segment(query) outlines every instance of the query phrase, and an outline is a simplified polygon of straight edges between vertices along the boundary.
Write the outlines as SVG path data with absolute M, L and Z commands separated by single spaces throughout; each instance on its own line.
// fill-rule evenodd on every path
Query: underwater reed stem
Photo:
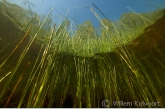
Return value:
M 10 102 L 10 100 L 14 93 L 21 80 L 27 69 L 30 64 L 30 62 L 28 62 L 28 63 L 22 74 L 19 78 L 19 79 L 16 84 L 9 97 L 6 103 L 5 104 L 4 108 L 6 108 L 8 103 Z
M 5 60 L 0 66 L 0 68 L 5 64 L 10 57 L 18 48 L 24 40 L 30 31 L 30 30 L 32 26 L 31 24 L 28 30 L 25 34 L 24 36 L 18 44 L 9 55 Z

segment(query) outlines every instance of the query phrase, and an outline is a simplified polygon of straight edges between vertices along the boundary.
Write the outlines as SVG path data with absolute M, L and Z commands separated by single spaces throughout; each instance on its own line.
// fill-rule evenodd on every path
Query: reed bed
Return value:
M 163 60 L 165 59 L 164 51 L 158 47 L 154 41 L 152 42 L 155 46 L 147 51 L 148 55 L 140 57 L 138 51 L 130 49 L 129 45 L 134 44 L 132 40 L 136 39 L 139 35 L 143 34 L 145 27 L 140 27 L 135 30 L 130 32 L 129 28 L 121 22 L 117 24 L 111 24 L 114 30 L 115 31 L 110 31 L 108 27 L 99 17 L 95 11 L 91 8 L 91 10 L 98 19 L 103 29 L 100 37 L 95 31 L 95 36 L 93 36 L 93 30 L 88 28 L 88 32 L 85 33 L 81 31 L 75 33 L 71 38 L 68 33 L 73 31 L 71 28 L 68 32 L 68 20 L 66 20 L 60 25 L 54 24 L 46 36 L 47 40 L 42 44 L 40 44 L 40 49 L 36 57 L 33 62 L 29 60 L 24 61 L 25 66 L 22 68 L 23 60 L 29 50 L 37 37 L 43 26 L 51 14 L 52 9 L 45 19 L 40 25 L 24 48 L 22 53 L 16 63 L 10 71 L 6 72 L 7 66 L 10 62 L 10 58 L 19 47 L 23 39 L 20 41 L 10 54 L 1 58 L 0 71 L 0 84 L 4 81 L 6 81 L 0 93 L 0 106 L 3 107 L 72 107 L 104 107 L 101 103 L 105 100 L 109 100 L 111 102 L 104 106 L 107 107 L 165 107 L 165 95 L 164 74 L 165 64 Z M 159 102 L 159 105 L 136 105 L 134 101 L 145 102 Z M 114 105 L 112 101 L 117 101 L 132 102 L 132 105 Z M 155 23 L 137 13 L 148 25 Z M 31 31 L 32 23 L 28 28 L 23 38 Z M 118 27 L 123 27 L 123 29 L 118 29 Z M 24 69 L 21 73 L 19 69 Z M 156 57 L 154 57 L 159 55 L 160 59 Z M 164 40 L 163 36 L 160 37 Z

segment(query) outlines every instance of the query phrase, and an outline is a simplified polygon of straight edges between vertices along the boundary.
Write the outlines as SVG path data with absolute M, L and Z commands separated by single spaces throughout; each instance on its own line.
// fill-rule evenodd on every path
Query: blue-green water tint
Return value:
M 118 20 L 123 13 L 132 12 L 126 7 L 129 7 L 135 11 L 139 13 L 151 11 L 154 11 L 156 8 L 161 7 L 161 8 L 165 7 L 165 0 L 135 0 L 137 1 L 129 0 L 101 0 L 103 1 L 97 0 L 53 0 L 12 0 L 8 0 L 9 2 L 17 4 L 25 8 L 30 9 L 34 12 L 36 12 L 40 15 L 46 15 L 49 13 L 50 9 L 50 8 L 54 8 L 53 14 L 52 15 L 54 22 L 58 24 L 59 15 L 61 18 L 63 15 L 65 19 L 66 15 L 69 19 L 70 20 L 75 22 L 79 24 L 81 24 L 87 20 L 91 20 L 93 25 L 97 28 L 99 27 L 99 23 L 97 19 L 90 10 L 89 7 L 92 7 L 98 13 L 101 18 L 104 18 L 104 16 L 102 16 L 92 4 L 93 2 L 107 17 L 107 18 L 113 21 L 117 19 Z M 25 1 L 29 1 L 25 3 Z
M 75 32 L 74 37 L 70 38 L 67 32 L 69 21 L 62 21 L 61 25 L 55 25 L 55 22 L 43 22 L 44 20 L 51 21 L 48 17 L 54 11 L 48 9 L 49 13 L 40 21 L 36 14 L 30 11 L 26 11 L 19 7 L 8 3 L 0 3 L 0 38 L 0 80 L 2 80 L 0 83 L 0 107 L 165 107 L 164 100 L 165 102 L 165 81 L 164 77 L 165 65 L 164 58 L 165 60 L 165 35 L 164 31 L 165 25 L 165 11 L 160 8 L 151 13 L 146 13 L 140 14 L 136 12 L 132 13 L 125 13 L 118 22 L 113 23 L 106 19 L 98 19 L 102 23 L 100 27 L 101 31 L 101 34 L 96 34 L 91 24 L 90 19 L 81 25 L 76 25 L 80 28 Z M 112 103 L 104 105 L 104 101 L 108 101 L 114 101 L 132 102 L 132 105 L 128 106 L 122 105 L 115 105 Z M 135 105 L 135 101 L 151 103 L 149 102 L 159 102 L 159 104 L 153 105 Z M 50 24 L 49 29 L 46 30 L 42 24 Z M 30 34 L 26 36 L 25 33 L 30 30 Z M 23 61 L 21 56 L 25 54 Z M 33 41 L 31 38 L 37 38 Z M 29 14 L 33 17 L 29 18 Z M 29 27 L 32 23 L 32 28 Z M 102 9 L 98 7 L 103 13 Z M 96 15 L 98 13 L 92 12 Z M 22 39 L 24 35 L 26 38 Z M 25 26 L 27 28 L 21 28 Z

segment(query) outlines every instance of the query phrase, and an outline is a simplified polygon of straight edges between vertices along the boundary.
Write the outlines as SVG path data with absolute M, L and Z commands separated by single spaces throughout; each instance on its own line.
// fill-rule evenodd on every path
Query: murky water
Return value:
M 165 11 L 161 10 L 163 14 L 160 18 L 157 18 L 154 22 L 143 29 L 141 29 L 142 33 L 137 36 L 132 41 L 122 44 L 120 39 L 113 37 L 113 42 L 118 43 L 116 48 L 108 52 L 106 48 L 104 52 L 94 52 L 100 49 L 108 47 L 105 44 L 103 48 L 101 45 L 101 41 L 106 41 L 92 38 L 92 44 L 96 45 L 96 50 L 88 45 L 89 41 L 84 40 L 84 45 L 78 46 L 77 43 L 72 43 L 72 47 L 66 45 L 72 41 L 76 41 L 80 44 L 82 40 L 72 40 L 68 37 L 64 37 L 65 33 L 64 29 L 65 25 L 63 25 L 58 28 L 56 27 L 47 32 L 41 29 L 38 33 L 39 27 L 35 30 L 30 23 L 26 25 L 26 29 L 20 29 L 20 24 L 14 20 L 15 18 L 5 12 L 0 11 L 0 86 L 0 107 L 165 107 L 165 81 L 164 77 L 165 71 Z M 34 38 L 36 37 L 40 37 L 40 34 L 45 34 L 48 33 L 47 38 Z M 75 47 L 79 47 L 80 52 L 76 53 Z M 79 53 L 89 54 L 93 55 L 80 55 Z M 58 35 L 58 41 L 55 40 Z M 38 32 L 37 36 L 34 35 Z M 100 43 L 94 43 L 98 41 Z M 27 31 L 30 30 L 30 33 Z

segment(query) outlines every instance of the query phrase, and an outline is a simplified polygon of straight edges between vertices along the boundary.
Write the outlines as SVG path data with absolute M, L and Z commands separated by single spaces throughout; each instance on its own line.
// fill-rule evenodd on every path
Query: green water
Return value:
M 25 35 L 30 25 L 28 25 L 26 31 L 20 30 L 16 23 L 10 19 L 2 12 L 0 12 L 0 91 L 0 107 L 165 107 L 165 81 L 164 77 L 165 65 L 165 47 L 165 34 L 164 30 L 165 26 L 165 17 L 164 15 L 155 21 L 155 22 L 140 30 L 142 33 L 137 35 L 133 41 L 123 42 L 117 37 L 117 33 L 113 33 L 116 37 L 112 37 L 115 47 L 109 51 L 109 40 L 105 39 L 104 40 L 92 38 L 85 39 L 78 40 L 80 39 L 73 40 L 65 36 L 65 25 L 67 22 L 58 27 L 52 28 L 52 31 L 49 31 L 48 38 L 43 44 L 37 37 L 33 42 L 32 38 L 34 38 L 33 33 L 37 33 L 37 30 L 33 30 L 29 35 Z M 110 30 L 106 30 L 103 36 L 106 34 L 110 35 Z M 120 101 L 120 104 L 113 104 L 117 101 Z M 88 40 L 93 41 L 91 44 Z M 42 28 L 38 33 L 42 32 Z M 131 33 L 127 34 L 131 37 Z M 25 39 L 21 39 L 25 36 Z M 39 35 L 35 37 L 41 36 Z M 125 102 L 125 104 L 121 103 Z

